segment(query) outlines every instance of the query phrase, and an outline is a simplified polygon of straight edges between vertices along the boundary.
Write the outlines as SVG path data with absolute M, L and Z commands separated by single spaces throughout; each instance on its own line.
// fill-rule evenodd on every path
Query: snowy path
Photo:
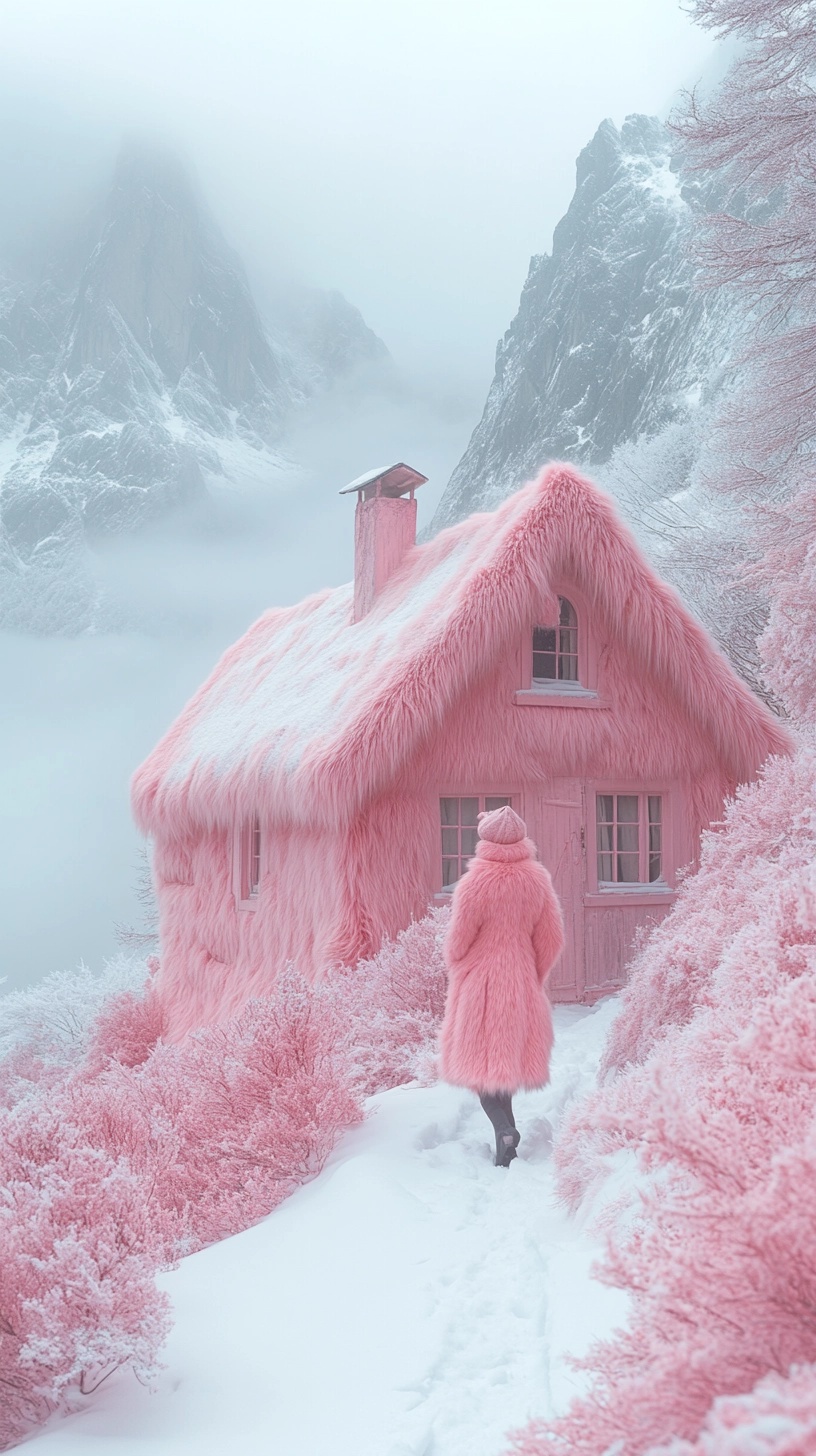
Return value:
M 551 1131 L 567 1100 L 592 1079 L 612 1009 L 609 1002 L 593 1011 L 558 1007 L 553 1082 L 545 1091 L 517 1098 L 517 1119 L 523 1135 L 519 1159 L 506 1171 L 492 1167 L 488 1124 L 474 1096 L 445 1086 L 397 1089 L 374 1099 L 371 1118 L 342 1141 L 322 1175 L 255 1228 L 189 1258 L 166 1279 L 176 1317 L 159 1392 L 149 1395 L 130 1376 L 118 1375 L 75 1415 L 55 1422 L 25 1447 L 34 1456 L 137 1456 L 369 1456 L 498 1456 L 506 1447 L 506 1432 L 532 1415 L 563 1408 L 580 1381 L 564 1362 L 622 1317 L 621 1297 L 588 1277 L 596 1246 L 557 1209 L 552 1196 Z

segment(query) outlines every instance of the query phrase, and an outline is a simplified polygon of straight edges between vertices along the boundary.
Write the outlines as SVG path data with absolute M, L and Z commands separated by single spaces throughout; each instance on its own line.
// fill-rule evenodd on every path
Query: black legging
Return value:
M 515 1124 L 512 1106 L 512 1094 L 503 1092 L 494 1094 L 488 1093 L 479 1094 L 482 1107 L 493 1125 L 497 1137 L 509 1128 L 515 1129 Z

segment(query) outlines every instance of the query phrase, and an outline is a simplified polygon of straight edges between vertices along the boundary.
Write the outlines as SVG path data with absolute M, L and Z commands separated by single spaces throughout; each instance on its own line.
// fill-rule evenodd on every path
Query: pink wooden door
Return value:
M 582 838 L 583 817 L 582 786 L 579 780 L 557 780 L 539 791 L 525 795 L 526 816 L 532 836 L 537 843 L 540 859 L 550 872 L 564 915 L 566 942 L 564 952 L 549 978 L 548 989 L 552 1001 L 575 1002 L 580 1000 L 584 989 L 583 899 L 584 893 L 584 852 Z

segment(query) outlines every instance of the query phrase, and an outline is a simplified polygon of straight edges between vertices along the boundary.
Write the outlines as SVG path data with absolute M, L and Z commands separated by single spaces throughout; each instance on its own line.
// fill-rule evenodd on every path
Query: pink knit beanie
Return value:
M 479 815 L 478 834 L 480 839 L 499 844 L 509 844 L 519 842 L 525 838 L 527 832 L 525 823 L 508 804 L 496 810 Z

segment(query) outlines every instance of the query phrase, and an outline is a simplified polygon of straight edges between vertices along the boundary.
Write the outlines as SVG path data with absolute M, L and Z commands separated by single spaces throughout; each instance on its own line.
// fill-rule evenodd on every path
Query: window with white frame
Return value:
M 444 889 L 453 887 L 465 871 L 468 860 L 475 854 L 477 841 L 477 820 L 480 812 L 489 812 L 512 803 L 510 796 L 495 796 L 476 795 L 464 797 L 440 797 L 441 842 L 442 854 L 442 885 Z
M 239 899 L 244 904 L 250 904 L 258 899 L 261 874 L 261 853 L 262 839 L 259 815 L 254 815 L 251 819 L 244 822 L 241 829 L 239 847 Z
M 599 888 L 604 889 L 627 886 L 650 885 L 663 881 L 663 796 L 643 793 L 597 793 L 596 798 L 596 823 L 597 875 Z
M 559 609 L 558 623 L 550 626 L 536 626 L 533 630 L 532 681 L 534 685 L 548 685 L 559 682 L 577 684 L 579 680 L 578 653 L 578 624 L 576 611 L 571 602 L 563 597 L 558 597 Z

